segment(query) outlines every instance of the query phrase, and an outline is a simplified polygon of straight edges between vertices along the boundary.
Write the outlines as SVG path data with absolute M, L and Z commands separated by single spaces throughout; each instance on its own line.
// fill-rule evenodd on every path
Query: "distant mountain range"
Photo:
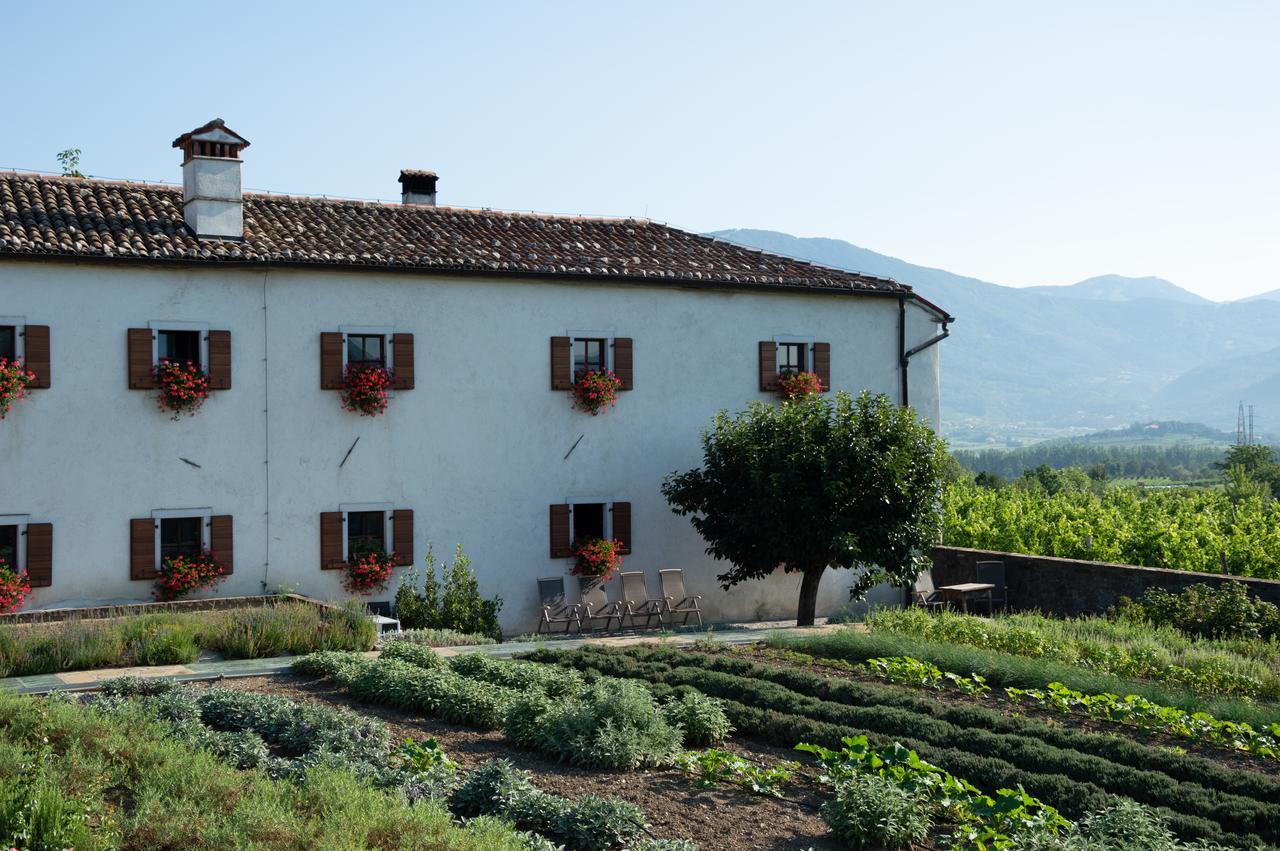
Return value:
M 943 346 L 943 428 L 955 446 L 1014 445 L 1113 428 L 1137 421 L 1178 420 L 1204 423 L 1234 433 L 1238 400 L 1253 404 L 1258 431 L 1280 433 L 1280 290 L 1235 303 L 1213 303 L 1162 279 L 1105 275 L 1068 286 L 1009 287 L 911 263 L 835 239 L 794 237 L 780 232 L 741 229 L 716 232 L 711 236 L 831 266 L 900 280 L 957 316 L 952 336 Z

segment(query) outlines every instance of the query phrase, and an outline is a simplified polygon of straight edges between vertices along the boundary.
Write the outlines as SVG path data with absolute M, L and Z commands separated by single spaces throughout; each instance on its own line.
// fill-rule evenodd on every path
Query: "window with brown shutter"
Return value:
M 156 576 L 155 545 L 155 534 L 158 522 L 150 517 L 130 520 L 130 579 L 135 580 L 153 580 Z
M 631 504 L 627 502 L 615 502 L 611 504 L 612 520 L 612 538 L 622 543 L 620 553 L 630 555 L 632 547 L 631 516 Z
M 621 383 L 621 390 L 628 391 L 633 390 L 633 338 L 615 338 L 613 343 L 614 366 L 613 371 Z
M 392 546 L 397 566 L 411 566 L 414 562 L 414 549 L 413 510 L 399 509 L 392 512 Z
M 153 356 L 153 332 L 148 328 L 130 328 L 127 333 L 128 384 L 130 389 L 154 389 Z
M 24 342 L 24 366 L 36 375 L 36 380 L 31 387 L 38 388 L 51 388 L 51 359 L 49 326 L 39 325 L 25 325 L 23 330 Z
M 572 548 L 570 518 L 570 505 L 566 503 L 550 505 L 549 519 L 550 541 L 550 558 L 566 558 L 572 555 Z
M 397 333 L 392 336 L 392 364 L 394 372 L 394 389 L 401 390 L 414 390 L 415 377 L 414 368 L 414 334 Z
M 232 385 L 231 366 L 231 332 L 224 330 L 210 330 L 207 335 L 208 347 L 208 366 L 207 371 L 209 390 L 230 390 Z
M 320 552 L 321 568 L 325 570 L 339 569 L 343 567 L 344 539 L 344 529 L 343 514 L 340 510 L 335 512 L 321 512 L 320 517 Z
M 830 362 L 831 356 L 831 348 L 830 343 L 816 341 L 813 345 L 813 372 L 818 376 L 823 392 L 829 391 L 831 387 Z
M 343 366 L 344 362 L 343 345 L 344 347 L 343 334 L 339 332 L 320 332 L 320 385 L 322 390 L 344 390 Z
M 209 518 L 209 532 L 210 550 L 221 566 L 223 575 L 229 575 L 233 573 L 233 527 L 231 515 L 214 515 Z
M 26 549 L 26 573 L 29 584 L 33 587 L 49 587 L 52 583 L 52 523 L 28 523 L 26 529 L 27 540 Z
M 551 369 L 551 390 L 556 391 L 572 390 L 573 385 L 571 370 L 571 339 L 565 335 L 564 337 L 550 337 Z
M 776 343 L 772 341 L 760 341 L 758 346 L 759 356 L 758 368 L 759 372 L 759 389 L 763 392 L 776 392 L 778 388 L 777 347 Z

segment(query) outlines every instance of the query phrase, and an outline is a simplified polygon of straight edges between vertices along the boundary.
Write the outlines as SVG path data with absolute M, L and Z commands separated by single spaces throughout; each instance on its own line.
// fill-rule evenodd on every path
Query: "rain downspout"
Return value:
M 901 405 L 905 407 L 909 404 L 909 383 L 908 374 L 910 358 L 919 353 L 939 343 L 951 335 L 948 329 L 949 319 L 942 319 L 942 333 L 934 335 L 924 342 L 910 349 L 906 349 L 906 296 L 899 296 L 899 339 L 901 387 Z

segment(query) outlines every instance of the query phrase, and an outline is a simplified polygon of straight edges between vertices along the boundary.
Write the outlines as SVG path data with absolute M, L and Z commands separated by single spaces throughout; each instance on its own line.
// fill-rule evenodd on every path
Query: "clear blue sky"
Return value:
M 1013 285 L 1067 283 L 1097 274 L 1159 275 L 1216 300 L 1280 288 L 1280 2 L 865 3 L 742 2 L 540 3 L 11 2 L 0 13 L 6 55 L 0 123 L 0 166 L 53 171 L 59 149 L 82 147 L 84 172 L 99 176 L 180 180 L 175 136 L 216 116 L 247 137 L 246 186 L 277 191 L 395 199 L 401 166 L 438 170 L 442 203 L 573 213 L 642 214 L 694 230 L 752 227 L 843 239 L 915 262 Z

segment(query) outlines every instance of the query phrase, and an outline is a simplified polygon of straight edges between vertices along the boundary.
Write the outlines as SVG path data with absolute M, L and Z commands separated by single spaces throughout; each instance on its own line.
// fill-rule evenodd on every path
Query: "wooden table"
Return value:
M 968 612 L 968 599 L 984 594 L 990 607 L 992 602 L 991 593 L 995 586 L 987 583 L 961 583 L 947 586 L 940 586 L 936 589 L 943 594 L 944 599 L 959 600 L 963 611 Z

